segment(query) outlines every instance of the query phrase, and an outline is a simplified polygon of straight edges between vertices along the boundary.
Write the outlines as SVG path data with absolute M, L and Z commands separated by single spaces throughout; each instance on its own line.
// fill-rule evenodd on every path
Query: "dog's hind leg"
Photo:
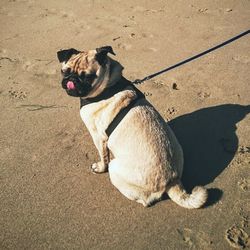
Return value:
M 139 184 L 132 181 L 130 177 L 128 181 L 128 179 L 126 175 L 126 171 L 122 171 L 124 170 L 122 164 L 122 162 L 120 162 L 115 159 L 114 159 L 110 162 L 109 167 L 109 171 L 110 179 L 113 185 L 126 197 L 131 200 L 135 200 L 136 202 L 141 203 L 144 207 L 148 207 L 149 206 L 155 201 L 160 199 L 164 191 L 154 193 L 148 192 L 142 188 Z M 131 176 L 134 173 L 130 173 Z
M 131 200 L 134 200 L 140 203 L 144 206 L 147 206 L 146 200 L 142 192 L 139 187 L 136 186 L 126 180 L 126 176 L 123 176 L 122 173 L 123 173 L 121 163 L 115 159 L 114 159 L 110 162 L 109 167 L 109 171 L 110 179 L 113 185 L 126 197 Z

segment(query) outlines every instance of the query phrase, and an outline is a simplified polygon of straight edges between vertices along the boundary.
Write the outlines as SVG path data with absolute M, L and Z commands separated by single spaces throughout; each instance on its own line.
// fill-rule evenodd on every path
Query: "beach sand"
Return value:
M 250 56 L 250 45 L 249 34 L 226 46 L 144 83 L 139 88 L 173 128 L 184 150 L 185 162 L 183 182 L 189 191 L 196 185 L 203 185 L 209 189 L 209 201 L 203 209 L 189 210 L 180 207 L 167 198 L 151 207 L 146 208 L 125 198 L 110 182 L 108 174 L 96 175 L 90 172 L 91 163 L 98 161 L 98 155 L 91 138 L 79 115 L 79 100 L 68 96 L 61 88 L 60 66 L 55 53 L 61 49 L 72 48 L 87 50 L 110 44 L 116 53 L 116 58 L 124 67 L 124 76 L 131 80 L 147 76 L 203 51 L 249 29 L 250 2 L 246 0 L 193 1 L 133 1 L 63 0 L 59 1 L 39 0 L 0 0 L 0 116 L 1 120 L 0 153 L 0 249 L 167 249 L 172 250 L 193 249 L 206 250 L 213 249 L 250 248 L 249 237 L 250 195 L 250 76 L 249 72 Z

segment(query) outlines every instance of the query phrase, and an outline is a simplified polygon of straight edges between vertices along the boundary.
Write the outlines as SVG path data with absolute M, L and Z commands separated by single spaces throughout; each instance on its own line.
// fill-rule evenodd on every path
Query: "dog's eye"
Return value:
M 81 72 L 79 76 L 79 77 L 84 78 L 85 77 L 85 73 L 83 72 Z
M 86 74 L 85 76 L 85 80 L 89 82 L 93 81 L 96 77 L 96 74 Z
M 65 75 L 69 75 L 71 73 L 71 69 L 69 67 L 64 73 Z
M 64 70 L 61 69 L 61 73 L 65 76 L 69 76 L 71 73 L 71 71 L 69 67 L 68 69 Z

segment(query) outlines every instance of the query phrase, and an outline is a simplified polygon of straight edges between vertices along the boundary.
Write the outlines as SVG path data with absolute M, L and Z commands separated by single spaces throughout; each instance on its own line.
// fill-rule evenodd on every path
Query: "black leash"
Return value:
M 134 84 L 140 84 L 157 76 L 168 71 L 180 66 L 198 58 L 207 54 L 228 44 L 248 34 L 249 34 L 250 30 L 248 30 L 244 32 L 224 42 L 209 49 L 205 51 L 193 56 L 178 63 L 174 65 L 162 70 L 158 72 L 145 77 L 142 79 L 137 79 L 131 83 Z

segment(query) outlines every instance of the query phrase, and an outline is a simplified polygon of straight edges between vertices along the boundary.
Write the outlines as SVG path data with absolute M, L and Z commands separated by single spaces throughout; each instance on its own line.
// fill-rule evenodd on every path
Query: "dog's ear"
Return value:
M 74 54 L 79 54 L 77 53 L 81 52 L 73 48 L 65 50 L 61 50 L 57 52 L 57 56 L 60 63 L 61 62 L 68 61 L 70 57 Z
M 111 55 L 115 55 L 115 54 L 111 46 L 105 46 L 103 47 L 97 48 L 96 50 L 97 52 L 95 58 L 96 56 L 96 59 L 100 65 L 101 65 L 105 64 L 108 52 L 109 53 L 113 54 Z

